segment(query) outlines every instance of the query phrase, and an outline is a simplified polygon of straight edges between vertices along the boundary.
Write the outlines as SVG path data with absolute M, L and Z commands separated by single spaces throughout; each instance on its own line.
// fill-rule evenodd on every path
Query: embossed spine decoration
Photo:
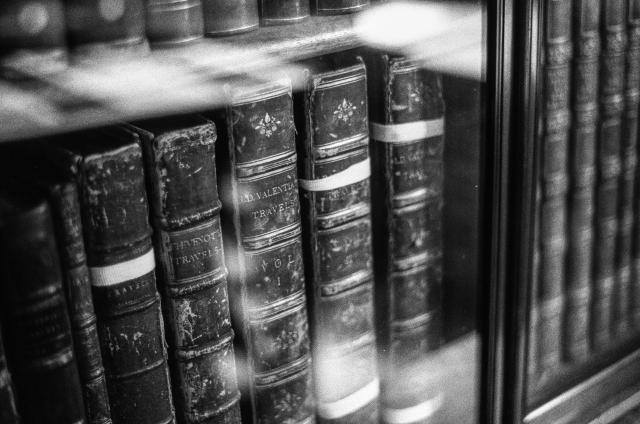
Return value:
M 369 6 L 370 2 L 369 0 L 311 0 L 313 8 L 315 14 L 320 15 L 330 15 L 352 13 L 357 12 Z
M 317 411 L 321 423 L 377 423 L 379 386 L 374 329 L 370 185 L 369 143 L 366 74 L 363 61 L 336 56 L 323 58 L 309 63 L 304 90 L 296 95 L 296 122 L 304 233 L 305 267 L 310 303 Z
M 218 115 L 218 126 L 221 136 L 218 160 L 223 190 L 223 226 L 229 243 L 224 245 L 229 273 L 230 296 L 236 328 L 240 331 L 244 345 L 242 351 L 247 367 L 238 371 L 240 375 L 246 374 L 243 396 L 250 405 L 250 416 L 244 421 L 265 424 L 314 422 L 310 353 L 301 234 L 291 84 L 287 78 L 266 83 L 241 82 L 229 85 L 230 105 Z
M 16 406 L 13 383 L 7 364 L 2 335 L 0 333 L 0 421 L 4 424 L 17 424 L 20 422 Z
M 365 56 L 369 78 L 369 94 L 371 139 L 373 205 L 380 205 L 373 210 L 376 293 L 376 309 L 379 351 L 381 358 L 381 413 L 384 423 L 422 423 L 434 414 L 442 403 L 442 391 L 425 377 L 431 372 L 426 361 L 429 353 L 440 346 L 442 334 L 441 288 L 442 282 L 442 214 L 443 192 L 444 107 L 440 75 L 419 70 L 418 64 L 405 58 L 373 53 Z
M 566 304 L 563 333 L 564 359 L 568 362 L 581 362 L 587 358 L 589 351 L 589 312 L 591 296 L 593 241 L 593 214 L 598 103 L 598 79 L 600 40 L 599 36 L 600 0 L 576 0 L 574 4 L 573 22 L 574 44 L 572 99 L 573 122 L 569 152 L 570 188 L 568 222 L 568 241 L 566 277 Z
M 202 0 L 204 15 L 205 34 L 212 36 L 225 36 L 254 30 L 258 28 L 259 22 L 258 4 L 256 0 Z
M 71 328 L 64 296 L 50 210 L 44 199 L 21 192 L 13 194 L 3 190 L 0 202 L 0 252 L 3 283 L 1 296 L 3 307 L 7 353 L 15 381 L 16 395 L 21 422 L 25 424 L 55 423 L 66 424 L 86 423 L 82 394 L 77 365 L 73 350 Z
M 203 37 L 204 33 L 203 11 L 201 0 L 148 0 L 146 3 L 146 33 L 151 43 L 156 45 L 185 43 Z
M 139 123 L 137 130 L 143 141 L 156 250 L 158 261 L 158 281 L 162 291 L 175 401 L 178 419 L 183 423 L 218 423 L 223 424 L 240 423 L 239 393 L 237 384 L 233 342 L 234 334 L 231 327 L 219 212 L 221 208 L 218 196 L 214 149 L 216 138 L 215 125 L 201 118 L 191 117 Z
M 570 62 L 572 54 L 571 33 L 572 9 L 570 0 L 546 0 L 545 31 L 545 40 L 543 58 L 543 85 L 542 116 L 543 120 L 540 151 L 541 155 L 540 178 L 539 182 L 541 191 L 540 205 L 539 244 L 539 262 L 537 303 L 538 323 L 537 340 L 533 341 L 532 347 L 538 349 L 536 357 L 539 364 L 539 381 L 543 381 L 559 369 L 562 355 L 561 343 L 563 310 L 565 301 L 564 293 L 568 175 L 569 123 L 569 112 Z
M 141 150 L 137 135 L 118 128 L 103 131 L 80 133 L 75 139 L 59 144 L 60 149 L 50 152 L 53 162 L 65 166 L 77 176 L 82 212 L 82 221 L 103 359 L 113 422 L 117 424 L 162 424 L 175 422 L 171 397 L 159 297 L 156 289 L 154 252 L 152 247 Z
M 599 103 L 600 108 L 596 159 L 597 169 L 594 233 L 594 279 L 591 324 L 592 343 L 593 350 L 607 349 L 612 336 L 613 324 L 614 292 L 616 285 L 615 257 L 618 231 L 618 220 L 619 180 L 621 173 L 621 161 L 620 157 L 621 143 L 625 62 L 626 24 L 625 13 L 626 5 L 624 0 L 603 0 L 601 16 L 601 41 Z

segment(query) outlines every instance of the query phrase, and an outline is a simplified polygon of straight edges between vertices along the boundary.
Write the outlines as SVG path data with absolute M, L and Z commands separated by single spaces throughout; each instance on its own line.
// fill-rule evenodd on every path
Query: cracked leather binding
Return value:
M 306 280 L 309 295 L 318 421 L 328 423 L 375 423 L 378 419 L 378 402 L 379 384 L 376 360 L 373 301 L 373 274 L 368 121 L 366 74 L 363 62 L 355 57 L 338 55 L 323 57 L 305 64 L 303 90 L 295 95 L 296 122 L 303 224 Z
M 20 421 L 16 406 L 16 403 L 13 384 L 10 372 L 7 364 L 2 334 L 0 334 L 0 421 L 4 424 L 18 424 Z
M 220 219 L 221 206 L 218 196 L 215 157 L 216 128 L 213 123 L 202 118 L 193 116 L 140 122 L 135 129 L 142 139 L 157 260 L 158 284 L 161 290 L 171 365 L 173 389 L 177 415 L 180 422 L 189 424 L 204 423 L 228 424 L 240 423 L 239 392 L 237 383 L 233 343 L 234 335 L 231 325 Z
M 2 296 L 7 355 L 14 377 L 20 422 L 27 424 L 51 422 L 66 424 L 86 423 L 80 380 L 72 343 L 72 331 L 63 290 L 62 279 L 50 210 L 42 194 L 32 191 L 10 192 L 4 189 L 0 194 L 0 249 L 3 275 Z
M 212 36 L 225 36 L 254 30 L 258 28 L 259 22 L 258 4 L 256 0 L 203 0 L 202 4 L 204 15 L 205 34 Z
M 259 0 L 260 24 L 267 26 L 274 25 L 291 24 L 299 22 L 310 16 L 309 1 L 305 0 Z
M 283 423 L 312 423 L 314 419 L 304 268 L 302 254 L 301 229 L 291 88 L 290 80 L 283 78 L 263 83 L 244 81 L 228 85 L 229 105 L 217 114 L 216 122 L 220 135 L 218 163 L 223 190 L 223 228 L 226 232 L 225 254 L 230 271 L 229 278 L 234 321 L 244 345 L 239 351 L 246 366 L 238 370 L 240 375 L 247 375 L 243 385 L 247 416 L 247 422 L 270 424 Z
M 444 124 L 444 108 L 441 77 L 437 74 L 421 70 L 415 61 L 379 53 L 368 53 L 364 56 L 368 71 L 371 139 L 373 210 L 376 287 L 376 312 L 381 380 L 381 416 L 384 423 L 422 423 L 436 413 L 442 403 L 442 391 L 424 376 L 432 372 L 428 361 L 429 353 L 440 348 L 442 336 L 442 306 L 441 298 L 443 249 L 442 234 Z
M 141 148 L 136 134 L 120 128 L 112 128 L 107 130 L 79 133 L 57 144 L 57 148 L 47 152 L 52 161 L 74 174 L 78 182 L 87 257 L 91 278 L 95 309 L 113 422 L 117 424 L 125 423 L 148 424 L 174 423 L 174 415 L 170 389 L 160 304 L 155 282 L 155 265 L 148 214 Z
M 157 45 L 175 44 L 188 42 L 203 37 L 204 33 L 203 11 L 201 0 L 148 0 L 146 3 L 146 33 L 149 40 L 152 44 Z

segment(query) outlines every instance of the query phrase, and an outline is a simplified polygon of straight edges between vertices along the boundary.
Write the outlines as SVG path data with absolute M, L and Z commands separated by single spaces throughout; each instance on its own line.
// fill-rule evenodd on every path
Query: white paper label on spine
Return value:
M 444 118 L 438 118 L 439 119 L 417 121 L 413 122 L 397 124 L 391 124 L 387 125 L 376 123 L 370 123 L 370 130 L 371 138 L 378 141 L 389 143 L 401 143 L 424 139 L 437 136 L 444 135 Z
M 90 267 L 90 270 L 93 286 L 102 287 L 115 285 L 120 283 L 138 278 L 154 270 L 155 266 L 154 250 L 152 249 L 146 253 L 134 259 L 111 265 L 100 267 Z
M 384 422 L 388 424 L 408 424 L 423 421 L 435 413 L 442 406 L 443 400 L 443 394 L 436 395 L 437 396 L 419 404 L 409 407 L 400 409 L 382 408 L 382 417 Z
M 332 402 L 324 402 L 318 401 L 317 407 L 318 413 L 320 416 L 326 419 L 337 419 L 345 416 L 357 411 L 371 402 L 379 396 L 379 379 L 375 379 L 362 388 L 340 400 Z
M 299 179 L 299 183 L 300 187 L 308 191 L 325 191 L 339 188 L 362 181 L 371 175 L 370 160 L 368 158 L 363 161 L 355 164 L 342 171 L 324 178 L 312 180 Z

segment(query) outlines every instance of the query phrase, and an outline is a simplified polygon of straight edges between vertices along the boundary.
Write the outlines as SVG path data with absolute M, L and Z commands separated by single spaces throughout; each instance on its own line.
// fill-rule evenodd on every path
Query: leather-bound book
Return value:
M 16 402 L 13 383 L 7 363 L 4 346 L 1 333 L 0 336 L 0 421 L 4 424 L 18 424 L 20 421 L 16 406 Z
M 203 37 L 204 31 L 203 13 L 201 0 L 148 0 L 146 4 L 146 31 L 147 37 L 152 44 L 157 45 L 167 45 L 185 43 Z
M 640 212 L 640 166 L 636 166 L 635 174 L 636 176 L 636 182 L 634 188 L 634 222 L 632 234 L 632 283 L 630 289 L 630 318 L 633 325 L 636 329 L 640 327 L 640 221 L 637 217 Z M 629 44 L 627 52 L 627 72 L 631 71 L 632 80 L 626 80 L 636 84 L 638 83 L 632 79 L 638 76 L 637 71 L 632 66 L 640 66 L 640 58 L 634 57 L 636 55 L 640 55 L 640 51 L 638 43 L 638 38 L 640 35 L 640 2 L 634 0 L 629 2 L 628 39 Z M 638 160 L 640 152 L 636 151 L 636 161 Z M 636 139 L 637 148 L 640 148 L 638 144 Z
M 50 148 L 42 146 L 43 150 L 53 163 L 74 174 L 78 183 L 85 243 L 101 349 L 106 376 L 113 423 L 160 424 L 175 422 L 171 396 L 159 296 L 156 289 L 154 252 L 151 238 L 141 149 L 137 134 L 119 128 L 73 134 Z
M 622 118 L 624 107 L 624 85 L 626 30 L 626 2 L 622 0 L 603 0 L 601 15 L 601 39 L 599 103 L 599 121 L 596 160 L 597 176 L 596 180 L 594 234 L 594 278 L 591 323 L 592 347 L 595 351 L 609 348 L 613 327 L 614 292 L 617 288 L 615 262 L 618 228 L 619 179 L 621 174 L 621 150 Z
M 560 0 L 545 0 L 543 61 L 542 73 L 543 85 L 541 105 L 542 109 L 541 117 L 542 121 L 539 150 L 541 159 L 539 182 L 541 191 L 539 212 L 539 262 L 537 302 L 538 324 L 537 340 L 532 340 L 533 344 L 538 346 L 539 378 L 543 379 L 557 371 L 561 361 L 562 353 L 561 343 L 563 310 L 565 301 L 564 294 L 565 268 L 567 196 L 569 175 L 568 168 L 570 97 L 570 66 L 572 47 L 571 41 L 572 6 L 570 1 Z
M 222 36 L 251 31 L 257 29 L 259 25 L 259 17 L 257 0 L 202 0 L 202 4 L 204 13 L 204 20 L 205 34 L 209 36 Z
M 295 95 L 295 106 L 306 276 L 309 295 L 314 363 L 314 374 L 319 422 L 326 423 L 377 423 L 379 384 L 374 327 L 373 270 L 370 182 L 369 137 L 366 74 L 363 62 L 353 56 L 324 56 L 306 64 L 304 89 Z
M 58 71 L 66 67 L 67 55 L 65 36 L 65 28 L 64 9 L 61 0 L 38 0 L 34 1 L 20 0 L 3 0 L 0 4 L 0 67 L 16 68 L 33 73 L 49 73 Z
M 43 195 L 34 191 L 20 190 L 14 185 L 16 191 L 2 189 L 0 193 L 0 245 L 2 281 L 1 297 L 4 325 L 5 345 L 15 384 L 18 409 L 23 424 L 55 423 L 66 424 L 86 423 L 81 387 L 76 359 L 73 350 L 72 333 L 64 293 L 50 209 Z
M 302 21 L 310 16 L 310 6 L 308 0 L 259 0 L 260 23 L 266 26 L 273 25 L 290 24 Z
M 239 81 L 228 86 L 229 105 L 217 114 L 216 122 L 220 136 L 218 160 L 223 204 L 223 230 L 226 234 L 225 252 L 229 269 L 230 296 L 236 328 L 241 335 L 241 357 L 246 366 L 238 370 L 240 376 L 246 376 L 243 386 L 246 416 L 243 422 L 271 424 L 282 423 L 313 423 L 314 417 L 311 372 L 311 362 L 302 247 L 291 86 L 289 79 L 283 78 L 267 82 Z
M 442 389 L 425 376 L 434 371 L 427 362 L 430 353 L 440 347 L 442 336 L 442 311 L 441 298 L 443 250 L 442 235 L 444 124 L 444 108 L 441 77 L 437 74 L 421 70 L 416 62 L 402 57 L 395 57 L 380 53 L 369 53 L 364 56 L 367 63 L 372 172 L 373 233 L 375 260 L 376 311 L 381 381 L 381 415 L 384 423 L 422 423 L 436 413 L 443 400 Z
M 142 139 L 152 220 L 155 236 L 158 282 L 163 298 L 164 320 L 166 326 L 176 413 L 181 423 L 240 423 L 239 392 L 237 383 L 233 342 L 234 335 L 231 325 L 220 219 L 221 206 L 218 196 L 215 157 L 216 128 L 213 123 L 202 118 L 192 116 L 140 122 L 136 124 L 136 130 Z
M 593 242 L 593 215 L 596 143 L 598 108 L 598 78 L 600 43 L 599 33 L 600 11 L 600 0 L 576 0 L 574 4 L 573 22 L 574 46 L 574 54 L 572 66 L 572 78 L 571 109 L 573 118 L 571 132 L 569 162 L 569 180 L 568 243 L 566 271 L 566 307 L 564 315 L 563 341 L 564 357 L 567 362 L 580 362 L 587 358 L 589 351 L 589 315 L 591 295 Z
M 329 15 L 353 13 L 360 11 L 369 6 L 370 2 L 369 0 L 311 0 L 313 12 L 318 15 Z

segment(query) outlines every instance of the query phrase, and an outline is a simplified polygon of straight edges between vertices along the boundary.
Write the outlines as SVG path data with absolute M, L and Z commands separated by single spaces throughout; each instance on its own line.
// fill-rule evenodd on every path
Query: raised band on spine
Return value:
M 377 377 L 368 384 L 355 392 L 339 400 L 332 402 L 318 402 L 317 407 L 317 411 L 320 416 L 326 419 L 337 419 L 348 415 L 359 410 L 377 398 L 379 394 L 379 380 Z

